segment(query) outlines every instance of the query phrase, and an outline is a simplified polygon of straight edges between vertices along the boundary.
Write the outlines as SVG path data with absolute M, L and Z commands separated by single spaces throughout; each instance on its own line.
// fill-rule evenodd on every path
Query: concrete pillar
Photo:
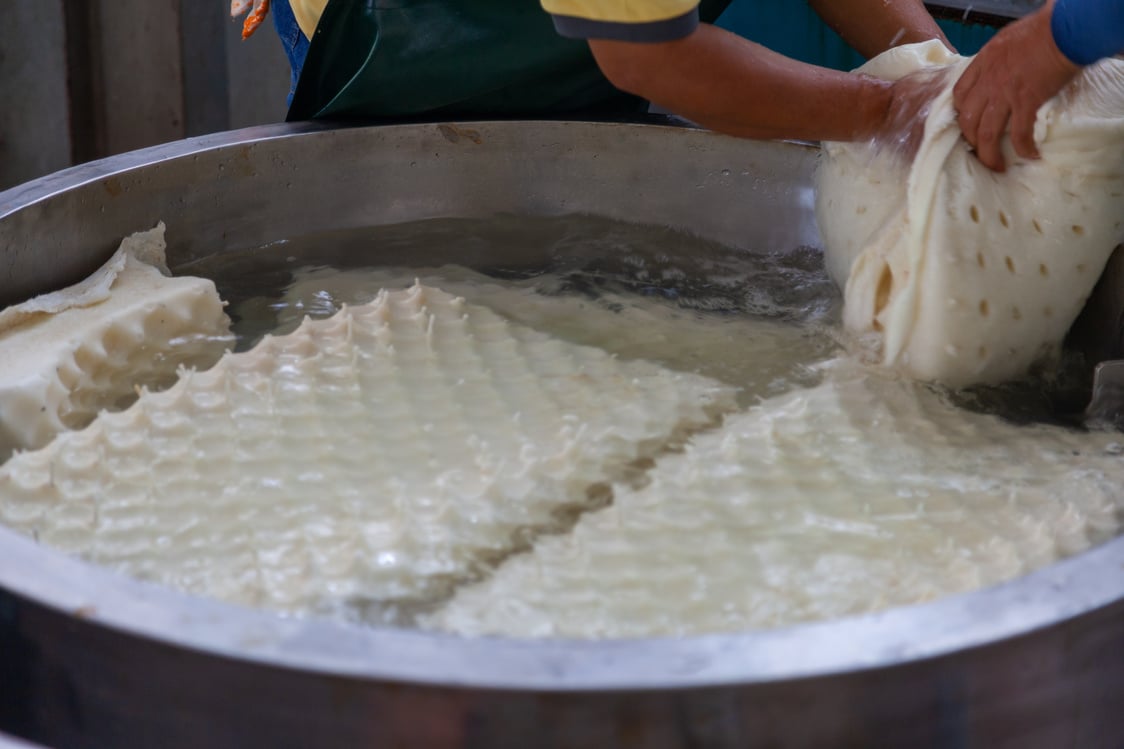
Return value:
M 246 42 L 240 39 L 241 24 L 230 19 L 226 0 L 0 0 L 0 190 L 70 165 L 189 136 L 284 120 L 290 71 L 279 41 L 268 24 Z
M 67 76 L 64 29 L 63 0 L 0 0 L 0 166 L 0 190 L 71 164 L 71 144 L 67 113 Z
M 101 107 L 101 118 L 105 128 L 104 149 L 109 155 L 182 138 L 185 134 L 185 120 L 180 25 L 180 0 L 97 0 L 91 33 L 99 35 L 102 94 L 94 105 Z

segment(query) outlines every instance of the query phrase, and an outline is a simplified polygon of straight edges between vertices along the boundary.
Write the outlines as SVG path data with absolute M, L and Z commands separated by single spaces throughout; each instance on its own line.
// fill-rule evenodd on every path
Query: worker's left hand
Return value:
M 242 38 L 245 39 L 252 35 L 262 23 L 269 11 L 270 0 L 231 0 L 230 14 L 232 18 L 236 18 L 250 11 L 243 24 Z
M 1013 23 L 999 31 L 975 57 L 954 87 L 954 103 L 963 137 L 975 148 L 978 159 L 987 167 L 1002 173 L 1006 166 L 1000 148 L 1001 139 L 1008 130 L 1015 152 L 1024 158 L 1033 159 L 1039 156 L 1033 133 L 1038 109 L 1061 90 L 1078 73 L 1079 67 L 1067 59 L 1054 42 L 1050 27 L 1051 4 L 1043 9 Z

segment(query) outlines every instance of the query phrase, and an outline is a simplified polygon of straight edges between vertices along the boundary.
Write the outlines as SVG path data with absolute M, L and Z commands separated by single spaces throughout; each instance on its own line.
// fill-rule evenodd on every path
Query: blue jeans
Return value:
M 275 28 L 284 48 L 291 67 L 291 84 L 286 103 L 291 103 L 309 47 L 309 41 L 304 35 L 296 21 L 288 0 L 275 0 L 271 5 L 272 16 Z

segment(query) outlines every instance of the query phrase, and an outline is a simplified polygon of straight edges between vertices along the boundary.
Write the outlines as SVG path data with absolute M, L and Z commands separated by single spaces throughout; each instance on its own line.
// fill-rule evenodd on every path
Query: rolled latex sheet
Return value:
M 76 285 L 38 297 L 0 312 L 0 455 L 1 461 L 14 450 L 40 448 L 58 433 L 86 426 L 101 409 L 121 409 L 137 398 L 137 387 L 162 388 L 175 382 L 179 367 L 206 368 L 216 363 L 233 341 L 224 307 L 213 282 L 204 278 L 170 276 L 165 261 L 165 228 L 163 222 L 154 229 L 127 237 L 109 260 L 91 276 Z
M 63 434 L 43 450 L 17 455 L 0 469 L 0 520 L 42 542 L 141 578 L 229 601 L 301 614 L 318 613 L 374 621 L 397 621 L 404 607 L 422 605 L 526 543 L 538 531 L 566 526 L 575 511 L 598 505 L 608 483 L 634 475 L 636 462 L 652 458 L 694 430 L 712 425 L 733 407 L 732 389 L 697 375 L 675 373 L 645 362 L 622 362 L 598 349 L 573 345 L 518 325 L 437 289 L 420 287 L 381 294 L 369 304 L 345 308 L 327 320 L 307 320 L 292 334 L 266 338 L 250 351 L 227 355 L 209 371 L 185 374 L 169 391 L 145 394 L 124 412 L 103 414 L 82 432 Z
M 720 429 L 695 436 L 683 452 L 661 458 L 642 487 L 616 487 L 609 507 L 582 516 L 570 534 L 541 538 L 530 552 L 509 558 L 488 580 L 460 589 L 448 604 L 423 619 L 424 626 L 469 635 L 599 638 L 681 635 L 775 627 L 869 612 L 999 583 L 1110 538 L 1119 532 L 1124 461 L 1119 436 L 1043 426 L 1018 427 L 997 418 L 958 410 L 929 386 L 841 359 L 827 366 L 823 383 L 813 388 L 795 390 L 728 418 Z
M 919 151 L 910 165 L 889 149 L 865 143 L 826 143 L 817 176 L 817 215 L 830 274 L 844 291 L 844 324 L 858 339 L 873 340 L 877 360 L 912 376 L 953 386 L 1000 382 L 1021 376 L 1038 360 L 1056 351 L 1094 286 L 1110 254 L 1124 236 L 1124 61 L 1111 58 L 1083 70 L 1070 86 L 1039 110 L 1034 132 L 1042 159 L 1023 160 L 1004 142 L 1007 172 L 995 173 L 980 164 L 959 132 L 951 89 L 970 60 L 951 53 L 937 41 L 895 48 L 871 60 L 858 71 L 891 80 L 919 71 L 947 71 L 946 86 L 932 103 Z

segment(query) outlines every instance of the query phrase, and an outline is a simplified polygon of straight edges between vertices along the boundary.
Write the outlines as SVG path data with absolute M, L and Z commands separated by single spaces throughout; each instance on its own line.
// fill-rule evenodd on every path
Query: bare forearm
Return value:
M 920 0 L 809 0 L 809 6 L 849 44 L 866 57 L 872 57 L 893 46 L 936 39 L 948 44 L 948 40 Z
M 737 136 L 764 139 L 850 140 L 870 138 L 880 129 L 890 105 L 890 86 L 885 82 L 800 63 L 705 23 L 687 38 L 671 42 L 651 44 L 590 40 L 590 46 L 600 66 L 613 84 L 709 128 Z

